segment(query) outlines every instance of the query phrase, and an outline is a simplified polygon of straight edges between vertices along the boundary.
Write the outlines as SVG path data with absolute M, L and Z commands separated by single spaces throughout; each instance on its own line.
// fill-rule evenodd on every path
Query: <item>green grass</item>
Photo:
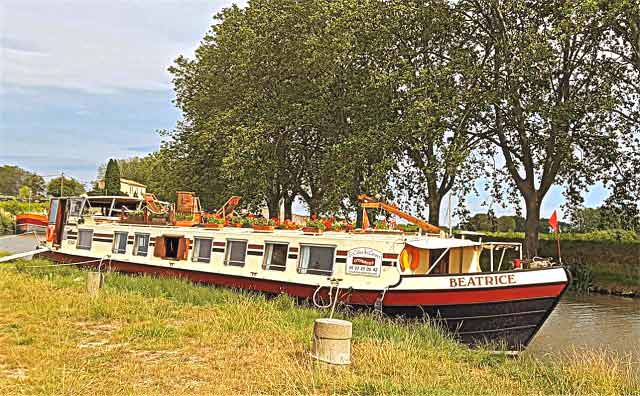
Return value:
M 314 361 L 309 357 L 313 320 L 328 313 L 297 305 L 285 295 L 270 299 L 261 295 L 195 285 L 178 279 L 162 279 L 107 273 L 105 286 L 94 299 L 85 292 L 86 272 L 67 268 L 0 270 L 0 394 L 85 394 L 92 395 L 137 394 L 355 394 L 359 395 L 382 394 L 446 395 L 543 394 L 640 394 L 640 381 L 630 362 L 603 353 L 579 354 L 562 359 L 543 362 L 527 356 L 513 359 L 479 350 L 471 350 L 453 341 L 430 326 L 378 318 L 370 314 L 346 315 L 353 323 L 353 364 L 338 368 Z M 48 262 L 36 260 L 27 265 L 42 265 Z

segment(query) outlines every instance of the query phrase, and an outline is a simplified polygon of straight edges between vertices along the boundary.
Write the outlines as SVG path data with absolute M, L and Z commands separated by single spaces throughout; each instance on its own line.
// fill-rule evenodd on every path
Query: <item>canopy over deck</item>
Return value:
M 407 240 L 406 243 L 411 246 L 421 249 L 441 249 L 454 248 L 476 246 L 480 246 L 481 243 L 469 240 L 462 239 L 446 238 L 429 238 L 425 239 L 419 239 Z

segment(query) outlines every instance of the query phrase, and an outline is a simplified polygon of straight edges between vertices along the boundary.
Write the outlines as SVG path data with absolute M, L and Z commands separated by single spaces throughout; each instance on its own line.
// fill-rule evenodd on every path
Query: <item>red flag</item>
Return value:
M 557 234 L 559 231 L 559 226 L 557 217 L 557 213 L 554 209 L 554 211 L 549 220 L 548 223 Z

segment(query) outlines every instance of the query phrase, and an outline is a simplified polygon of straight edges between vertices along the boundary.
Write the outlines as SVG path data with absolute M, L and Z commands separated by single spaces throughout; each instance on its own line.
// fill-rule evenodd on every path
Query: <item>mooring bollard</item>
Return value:
M 327 363 L 339 365 L 347 365 L 351 363 L 351 351 L 352 323 L 344 320 L 325 318 L 315 320 L 312 352 L 312 357 L 316 359 Z
M 104 274 L 101 272 L 87 272 L 87 290 L 90 295 L 94 296 L 98 294 L 99 290 L 104 284 Z

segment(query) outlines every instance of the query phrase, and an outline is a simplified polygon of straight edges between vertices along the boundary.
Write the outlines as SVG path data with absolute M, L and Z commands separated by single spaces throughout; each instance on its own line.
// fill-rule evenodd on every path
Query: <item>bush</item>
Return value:
M 39 213 L 46 214 L 48 210 L 49 204 L 48 202 L 40 203 L 31 203 L 14 200 L 0 202 L 0 208 L 6 212 L 14 216 L 18 214 L 27 213 Z

